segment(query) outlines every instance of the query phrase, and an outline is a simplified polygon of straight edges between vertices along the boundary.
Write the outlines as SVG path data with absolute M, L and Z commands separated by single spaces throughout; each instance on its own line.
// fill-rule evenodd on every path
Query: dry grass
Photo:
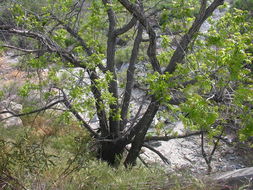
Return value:
M 9 86 L 15 83 L 16 85 L 18 84 L 19 86 L 23 84 L 25 80 L 26 73 L 21 71 L 17 69 L 11 64 L 9 63 L 7 58 L 5 57 L 0 57 L 0 69 L 1 73 L 0 80 L 2 86 Z
M 48 137 L 54 135 L 56 135 L 57 131 L 57 127 L 51 123 L 53 122 L 49 120 L 51 119 L 48 119 L 42 116 L 37 116 L 34 120 L 30 119 L 30 121 L 25 121 L 27 122 L 26 125 L 31 126 L 33 130 L 33 134 L 40 137 Z

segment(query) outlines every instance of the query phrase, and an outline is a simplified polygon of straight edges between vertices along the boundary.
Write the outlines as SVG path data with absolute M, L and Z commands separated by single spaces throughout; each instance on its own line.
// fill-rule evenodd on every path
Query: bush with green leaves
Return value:
M 29 136 L 25 135 L 25 136 L 20 137 L 20 139 L 15 142 L 11 141 L 7 141 L 3 139 L 0 139 L 0 182 L 4 184 L 5 188 L 10 188 L 13 186 L 18 188 L 23 186 L 23 181 L 21 181 L 22 178 L 26 178 L 31 179 L 35 177 L 52 166 L 54 164 L 52 160 L 54 156 L 49 154 L 45 152 L 45 148 L 43 144 L 38 142 L 34 142 Z

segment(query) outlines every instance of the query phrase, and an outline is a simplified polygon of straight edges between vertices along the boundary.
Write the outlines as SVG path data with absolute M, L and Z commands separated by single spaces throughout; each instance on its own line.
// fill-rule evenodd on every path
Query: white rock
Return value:
M 7 128 L 17 126 L 23 126 L 22 120 L 18 117 L 12 117 L 14 116 L 10 113 L 3 113 L 5 114 L 0 114 L 0 119 L 1 123 L 0 126 Z M 12 101 L 9 101 L 5 100 L 0 103 L 0 112 L 7 111 L 14 112 L 15 114 L 20 113 L 22 109 L 22 105 Z
M 23 109 L 22 105 L 12 101 L 5 100 L 1 102 L 0 105 L 0 110 L 9 110 L 16 113 L 22 112 L 20 111 Z
M 217 181 L 222 183 L 223 184 L 235 185 L 238 187 L 245 183 L 247 184 L 247 189 L 252 189 L 253 187 L 252 183 L 253 181 L 253 167 L 248 167 L 250 168 L 245 168 L 236 170 L 223 173 L 217 174 L 212 178 Z
M 12 115 L 8 113 L 4 114 L 1 114 L 0 116 L 0 120 L 5 119 L 1 122 L 0 126 L 5 128 L 14 127 L 22 127 L 23 125 L 23 124 L 22 120 L 18 117 L 12 117 Z M 4 118 L 9 118 L 7 119 Z

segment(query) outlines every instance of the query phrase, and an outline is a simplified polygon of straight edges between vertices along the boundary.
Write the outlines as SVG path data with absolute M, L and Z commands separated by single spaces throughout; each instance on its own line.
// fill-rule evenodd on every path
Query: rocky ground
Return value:
M 171 163 L 170 165 L 165 164 L 158 155 L 151 151 L 146 148 L 143 153 L 142 156 L 146 161 L 151 162 L 155 162 L 164 167 L 169 171 L 174 170 L 189 170 L 197 174 L 203 174 L 207 173 L 207 166 L 201 152 L 201 145 L 200 136 L 193 136 L 182 139 L 173 139 L 169 141 L 161 141 L 152 143 L 150 144 L 163 154 Z M 214 155 L 211 164 L 212 168 L 212 172 L 223 171 L 228 171 L 232 170 L 246 167 L 247 163 L 247 159 L 243 158 L 238 150 L 234 146 L 230 146 L 223 142 L 221 142 L 220 145 Z M 174 130 L 178 132 L 179 135 L 184 133 L 184 127 L 181 121 L 175 124 Z M 206 146 L 210 153 L 212 145 Z
M 4 111 L 8 110 L 16 112 L 18 112 L 22 110 L 22 105 L 15 102 L 17 99 L 16 92 L 17 94 L 17 87 L 22 85 L 23 81 L 25 80 L 24 75 L 24 73 L 19 70 L 14 68 L 15 64 L 17 64 L 19 60 L 15 58 L 11 58 L 11 56 L 7 54 L 6 55 L 0 56 L 0 90 L 6 92 L 8 92 L 5 97 L 1 97 L 0 106 L 0 111 Z M 2 123 L 3 127 L 22 126 L 22 121 L 20 118 L 14 117 L 7 120 L 6 120 Z M 0 120 L 12 116 L 11 114 L 7 113 L 0 115 Z
M 1 56 L 0 57 L 0 73 L 1 87 L 6 85 L 6 86 L 11 84 L 12 83 L 16 83 L 21 80 L 24 79 L 24 74 L 23 72 L 19 70 L 14 68 L 14 67 L 18 62 L 18 58 L 12 57 L 12 55 L 11 53 L 7 53 Z

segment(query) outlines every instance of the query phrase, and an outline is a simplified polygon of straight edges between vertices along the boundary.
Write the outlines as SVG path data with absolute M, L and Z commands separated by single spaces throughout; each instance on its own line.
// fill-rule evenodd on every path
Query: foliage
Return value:
M 253 1 L 251 0 L 236 0 L 234 3 L 234 7 L 239 8 L 237 9 L 247 10 L 252 12 L 253 10 L 252 6 L 253 8 Z
M 169 32 L 173 32 L 184 31 L 193 23 L 194 17 L 198 12 L 199 8 L 197 4 L 197 7 L 194 0 L 189 0 L 171 1 L 171 0 L 159 4 L 159 8 L 162 10 L 160 14 L 159 24 L 161 25 L 164 31 L 168 30 L 172 30 Z
M 252 64 L 252 54 L 247 52 L 247 50 L 252 48 L 251 38 L 253 38 L 252 33 L 253 28 L 249 21 L 246 20 L 247 16 L 247 12 L 239 10 L 235 10 L 232 14 L 228 13 L 217 22 L 217 27 L 211 27 L 209 33 L 205 34 L 207 41 L 203 43 L 202 39 L 197 39 L 196 42 L 199 46 L 198 50 L 193 50 L 193 53 L 188 55 L 189 62 L 183 67 L 179 68 L 179 72 L 183 72 L 185 79 L 194 78 L 199 82 L 189 86 L 183 90 L 189 98 L 182 106 L 183 112 L 188 113 L 187 117 L 195 124 L 208 129 L 214 124 L 229 127 L 230 118 L 235 116 L 235 112 L 239 118 L 242 113 L 244 119 L 240 120 L 241 131 L 248 128 L 249 125 L 247 123 L 251 121 L 245 118 L 252 117 L 252 113 L 246 103 L 252 104 L 252 89 L 251 85 L 252 71 L 245 65 Z M 252 135 L 249 129 L 247 135 L 248 138 Z M 235 94 L 231 91 L 236 85 Z M 248 110 L 246 115 L 244 109 Z
M 6 141 L 1 136 L 0 143 L 0 176 L 1 183 L 6 184 L 2 186 L 10 187 L 13 186 L 22 187 L 22 183 L 20 179 L 27 176 L 32 177 L 36 176 L 50 167 L 53 163 L 53 155 L 46 153 L 44 147 L 43 143 L 36 142 L 26 134 L 25 136 L 20 136 L 19 140 L 13 141 Z
M 150 85 L 151 93 L 166 101 L 164 103 L 177 115 L 180 110 L 181 114 L 179 116 L 186 126 L 191 127 L 192 130 L 203 130 L 208 132 L 210 137 L 219 135 L 224 129 L 228 130 L 233 127 L 231 124 L 231 118 L 239 118 L 232 121 L 241 127 L 239 136 L 245 140 L 252 135 L 252 130 L 251 126 L 252 110 L 249 105 L 252 105 L 252 70 L 250 66 L 252 63 L 252 54 L 250 50 L 252 47 L 252 21 L 247 19 L 248 12 L 236 9 L 231 13 L 225 14 L 219 21 L 215 22 L 210 20 L 209 22 L 213 24 L 207 33 L 202 34 L 194 41 L 195 45 L 189 52 L 183 65 L 178 65 L 176 71 L 171 75 L 157 75 L 157 73 L 149 75 L 147 80 Z M 171 90 L 176 88 L 180 89 L 180 91 L 187 100 L 180 104 L 179 108 L 168 104 L 173 96 Z M 170 55 L 162 54 L 162 60 L 170 59 Z M 187 83 L 189 81 L 197 81 L 185 86 L 177 84 Z M 169 116 L 172 112 L 168 112 Z M 166 81 L 173 81 L 169 83 Z

